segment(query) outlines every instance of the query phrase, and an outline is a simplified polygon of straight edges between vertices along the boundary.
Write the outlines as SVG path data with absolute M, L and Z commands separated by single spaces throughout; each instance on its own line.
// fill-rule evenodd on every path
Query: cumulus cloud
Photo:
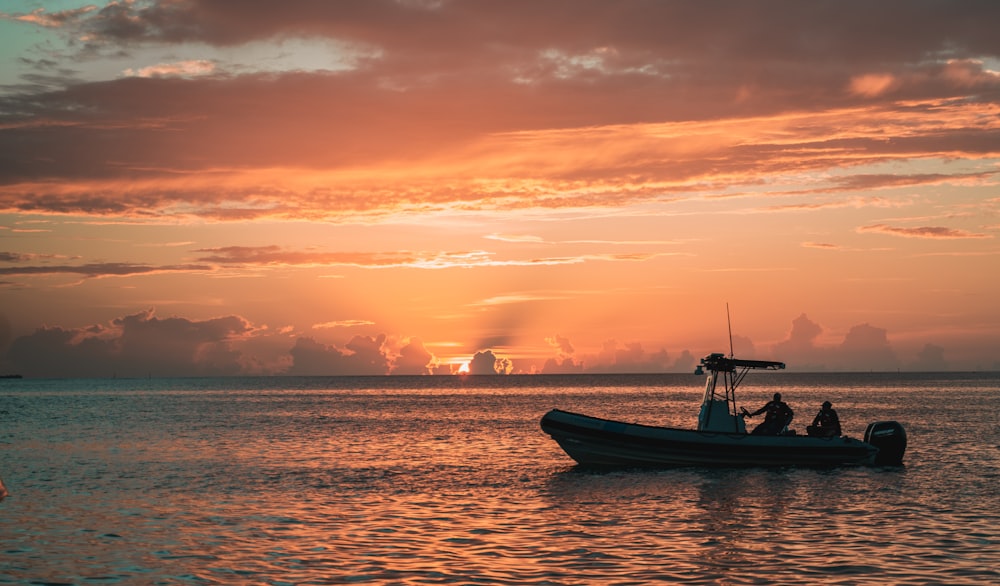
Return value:
M 557 352 L 557 356 L 549 358 L 543 363 L 539 371 L 544 374 L 565 374 L 586 372 L 599 373 L 636 373 L 681 372 L 693 371 L 698 359 L 687 349 L 682 352 L 672 361 L 667 351 L 663 349 L 653 353 L 647 352 L 639 342 L 626 343 L 620 346 L 618 341 L 613 339 L 605 341 L 598 353 L 574 357 L 574 347 L 568 338 L 556 335 L 545 340 Z M 749 339 L 735 336 L 734 341 L 744 352 L 752 354 L 752 343 Z
M 271 331 L 236 315 L 202 320 L 179 317 L 159 318 L 150 310 L 117 318 L 107 323 L 77 328 L 45 326 L 28 335 L 12 338 L 9 320 L 0 314 L 0 372 L 16 372 L 31 377 L 162 377 L 279 374 L 322 376 L 349 376 L 449 374 L 453 371 L 440 363 L 419 338 L 413 337 L 397 349 L 389 346 L 386 335 L 354 336 L 342 347 L 301 335 L 288 347 L 295 330 L 286 327 Z M 851 327 L 840 344 L 818 345 L 823 328 L 803 314 L 794 320 L 788 338 L 773 347 L 773 358 L 787 362 L 792 370 L 891 371 L 902 366 L 885 330 L 866 323 Z M 690 372 L 698 359 L 687 349 L 672 360 L 665 350 L 649 353 L 637 342 L 623 344 L 608 339 L 597 354 L 576 357 L 568 337 L 554 336 L 548 340 L 558 355 L 529 370 L 545 374 Z M 515 369 L 514 361 L 491 350 L 477 351 L 468 365 L 471 374 L 512 374 Z M 917 353 L 915 362 L 906 361 L 906 369 L 929 371 L 950 369 L 943 347 L 928 343 Z M 734 335 L 734 346 L 739 357 L 752 357 L 756 350 L 750 338 Z
M 245 365 L 242 354 L 233 348 L 233 342 L 254 333 L 254 327 L 243 318 L 231 316 L 199 321 L 176 317 L 158 319 L 151 310 L 116 319 L 106 325 L 96 325 L 84 328 L 42 327 L 29 335 L 16 338 L 11 344 L 7 353 L 7 360 L 13 370 L 26 376 L 47 377 L 77 377 L 212 376 L 241 374 Z
M 571 355 L 574 353 L 574 349 L 568 338 L 559 335 L 555 335 L 545 340 L 549 345 L 557 349 L 560 355 Z
M 427 350 L 422 342 L 419 338 L 410 338 L 407 344 L 400 348 L 399 355 L 393 360 L 390 373 L 397 375 L 418 375 L 429 374 L 434 370 L 435 364 L 435 358 L 433 354 Z
M 672 370 L 678 372 L 693 372 L 700 359 L 696 357 L 689 350 L 685 349 L 680 354 L 674 362 L 672 366 Z
M 500 357 L 496 356 L 492 350 L 478 351 L 469 363 L 469 374 L 481 375 L 485 374 L 489 375 L 496 374 L 510 374 L 513 369 L 513 362 L 508 358 Z
M 806 370 L 825 369 L 825 352 L 817 344 L 817 340 L 824 330 L 819 324 L 809 319 L 807 315 L 803 313 L 792 321 L 791 329 L 786 339 L 774 345 L 773 352 L 776 359 L 787 363 L 789 367 L 798 370 Z
M 740 335 L 732 335 L 733 352 L 735 356 L 750 359 L 754 358 L 756 355 L 756 350 L 755 345 L 751 338 Z
M 365 336 L 355 336 L 341 349 L 333 345 L 326 345 L 307 337 L 299 337 L 290 352 L 293 361 L 286 374 L 292 375 L 335 376 L 345 375 L 352 376 L 362 376 L 385 375 L 389 372 L 390 360 L 387 355 L 384 346 L 386 339 L 384 333 L 375 337 Z
M 577 360 L 571 356 L 561 356 L 563 357 L 548 358 L 543 364 L 540 370 L 541 374 L 565 374 L 580 373 L 584 371 L 584 363 L 575 361 Z
M 950 370 L 950 366 L 945 357 L 945 348 L 934 344 L 928 343 L 918 352 L 915 362 L 909 366 L 911 370 L 930 372 L 938 372 Z
M 887 330 L 866 323 L 851 327 L 838 349 L 839 368 L 844 369 L 868 370 L 879 371 L 896 370 L 899 366 L 899 361 L 888 340 Z
M 583 371 L 584 366 L 582 362 L 578 362 L 573 356 L 575 349 L 568 338 L 560 335 L 555 335 L 545 339 L 545 342 L 552 348 L 556 350 L 557 356 L 547 359 L 540 368 L 540 372 L 546 374 L 561 374 L 578 373 Z
M 600 351 L 596 356 L 587 356 L 583 358 L 587 371 L 594 372 L 629 373 L 641 373 L 666 372 L 671 368 L 668 353 L 662 349 L 654 353 L 647 353 L 640 342 L 629 342 L 620 347 L 617 340 L 612 339 L 604 342 Z

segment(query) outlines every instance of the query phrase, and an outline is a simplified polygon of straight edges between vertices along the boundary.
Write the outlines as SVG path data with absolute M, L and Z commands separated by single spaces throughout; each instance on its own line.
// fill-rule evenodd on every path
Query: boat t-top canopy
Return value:
M 778 370 L 785 369 L 785 363 L 776 361 L 749 360 L 728 358 L 724 354 L 714 353 L 706 357 L 701 359 L 701 365 L 708 370 L 716 372 L 735 372 L 738 368 L 749 369 L 759 369 Z
M 714 353 L 702 359 L 694 374 L 704 374 L 704 370 L 708 370 L 710 374 L 707 381 L 703 403 L 699 418 L 698 431 L 716 431 L 746 433 L 743 418 L 737 414 L 735 391 L 749 371 L 755 369 L 780 370 L 785 368 L 785 363 L 776 361 L 746 360 L 728 357 L 720 353 Z M 721 388 L 717 390 L 717 384 L 721 377 L 722 383 Z

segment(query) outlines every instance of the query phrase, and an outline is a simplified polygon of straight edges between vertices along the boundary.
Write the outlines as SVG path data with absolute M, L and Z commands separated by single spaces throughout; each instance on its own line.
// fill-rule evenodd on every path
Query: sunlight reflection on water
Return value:
M 353 388 L 296 379 L 267 389 L 268 379 L 192 380 L 188 391 L 176 381 L 118 381 L 22 382 L 0 388 L 4 415 L 0 472 L 13 494 L 0 505 L 4 554 L 0 564 L 0 583 L 495 583 L 499 584 L 668 583 L 994 583 L 1000 580 L 1000 492 L 1000 385 L 995 378 L 887 381 L 832 376 L 769 378 L 744 394 L 749 405 L 780 389 L 796 410 L 799 427 L 827 397 L 835 402 L 849 434 L 860 437 L 868 421 L 893 418 L 905 424 L 911 441 L 904 468 L 592 471 L 579 470 L 538 427 L 538 417 L 552 406 L 641 422 L 691 427 L 700 390 L 686 378 L 664 388 L 661 376 L 551 380 L 534 387 L 522 376 L 511 389 L 499 383 L 397 386 L 361 381 Z

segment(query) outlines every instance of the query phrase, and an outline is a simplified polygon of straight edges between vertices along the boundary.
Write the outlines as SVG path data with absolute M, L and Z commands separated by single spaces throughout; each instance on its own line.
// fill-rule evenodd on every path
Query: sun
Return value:
M 469 363 L 467 362 L 461 364 L 457 371 L 457 374 L 468 374 L 470 371 Z

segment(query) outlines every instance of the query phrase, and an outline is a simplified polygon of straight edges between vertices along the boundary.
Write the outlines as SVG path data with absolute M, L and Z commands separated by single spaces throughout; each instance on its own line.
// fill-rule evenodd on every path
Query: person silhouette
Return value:
M 832 407 L 832 405 L 829 401 L 825 401 L 822 405 L 820 410 L 815 417 L 811 425 L 807 427 L 807 431 L 808 435 L 816 437 L 836 437 L 841 435 L 841 427 L 838 414 Z
M 794 415 L 793 410 L 783 401 L 780 393 L 775 393 L 772 400 L 756 411 L 751 413 L 743 410 L 745 415 L 752 417 L 766 412 L 764 421 L 753 429 L 751 435 L 779 435 L 791 421 Z

